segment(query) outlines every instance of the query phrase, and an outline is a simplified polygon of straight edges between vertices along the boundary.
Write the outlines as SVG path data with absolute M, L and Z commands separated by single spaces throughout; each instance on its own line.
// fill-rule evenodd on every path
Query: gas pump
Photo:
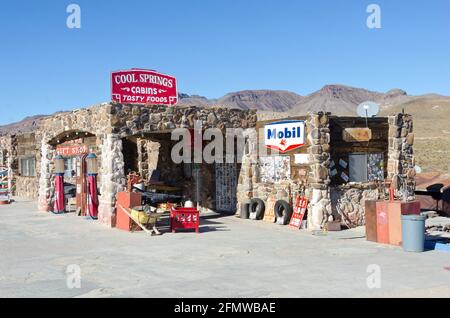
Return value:
M 87 164 L 88 186 L 88 211 L 89 216 L 93 219 L 98 219 L 98 207 L 99 203 L 98 199 L 97 182 L 98 169 L 97 158 L 94 153 L 90 153 L 86 159 Z
M 54 200 L 53 213 L 57 214 L 65 212 L 65 207 L 64 184 L 64 158 L 60 155 L 55 156 L 55 170 L 54 193 Z

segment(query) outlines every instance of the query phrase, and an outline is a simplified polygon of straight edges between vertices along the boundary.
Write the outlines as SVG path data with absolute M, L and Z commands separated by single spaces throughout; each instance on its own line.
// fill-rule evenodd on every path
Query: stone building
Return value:
M 191 106 L 142 106 L 107 103 L 97 106 L 61 113 L 45 118 L 34 132 L 0 137 L 0 164 L 8 167 L 11 172 L 11 182 L 15 184 L 14 195 L 38 200 L 39 210 L 49 211 L 53 193 L 54 158 L 61 149 L 81 145 L 98 156 L 100 202 L 99 221 L 114 227 L 116 194 L 126 187 L 126 176 L 129 171 L 138 171 L 144 180 L 152 178 L 155 171 L 162 182 L 180 187 L 185 197 L 200 203 L 202 209 L 235 213 L 242 204 L 252 198 L 259 198 L 265 201 L 283 199 L 292 203 L 296 193 L 303 190 L 310 201 L 308 209 L 308 229 L 321 229 L 328 220 L 345 220 L 356 225 L 364 225 L 364 200 L 380 197 L 378 180 L 391 179 L 399 189 L 405 181 L 409 185 L 407 196 L 413 196 L 414 184 L 413 128 L 411 116 L 403 114 L 382 118 L 369 118 L 367 124 L 371 134 L 369 141 L 345 140 L 344 134 L 349 128 L 366 127 L 366 119 L 353 117 L 339 117 L 321 113 L 287 119 L 305 121 L 306 142 L 304 146 L 281 155 L 260 154 L 261 149 L 265 149 L 262 128 L 273 120 L 257 122 L 257 111 L 222 108 L 207 108 Z M 201 123 L 202 129 L 216 128 L 223 132 L 228 128 L 239 128 L 246 141 L 245 153 L 233 163 L 174 164 L 170 156 L 172 148 L 178 141 L 172 140 L 171 133 L 178 128 L 194 129 L 196 123 Z M 83 156 L 72 155 L 66 157 L 65 181 L 76 184 L 75 173 Z M 202 141 L 202 149 L 208 145 L 208 141 Z M 357 173 L 362 166 L 365 176 Z
M 237 183 L 238 164 L 233 164 L 231 169 L 225 165 L 199 164 L 199 175 L 193 176 L 193 164 L 174 164 L 170 156 L 172 147 L 177 141 L 171 140 L 171 132 L 177 128 L 193 129 L 196 122 L 201 123 L 202 129 L 215 128 L 224 131 L 228 128 L 240 128 L 244 131 L 256 125 L 256 111 L 221 108 L 177 107 L 155 106 L 151 107 L 116 104 L 101 105 L 59 114 L 42 120 L 40 127 L 35 133 L 35 142 L 39 150 L 36 156 L 36 166 L 38 187 L 37 191 L 39 210 L 49 211 L 53 190 L 54 159 L 58 152 L 59 147 L 75 144 L 85 145 L 98 156 L 100 202 L 99 211 L 99 221 L 113 227 L 114 221 L 116 193 L 123 190 L 126 185 L 126 174 L 130 171 L 138 171 L 144 180 L 149 180 L 154 170 L 158 170 L 160 181 L 181 187 L 186 198 L 199 202 L 204 209 L 220 210 L 216 203 L 216 193 L 226 192 L 235 194 Z M 229 172 L 234 172 L 234 183 L 227 179 L 215 177 Z M 236 200 L 232 200 L 223 210 L 235 211 Z M 193 183 L 200 184 L 199 197 L 195 197 Z M 70 169 L 76 169 L 69 161 L 67 177 L 70 181 Z
M 37 184 L 36 161 L 39 154 L 37 150 L 34 133 L 23 133 L 23 134 L 0 136 L 0 165 L 9 168 L 10 184 L 9 188 L 12 190 L 12 195 L 30 199 L 37 199 Z
M 264 201 L 267 207 L 273 210 L 273 203 L 277 200 L 284 200 L 292 204 L 297 193 L 304 193 L 309 200 L 307 224 L 309 230 L 322 229 L 328 221 L 342 221 L 353 226 L 364 225 L 364 203 L 366 199 L 377 199 L 383 196 L 384 180 L 392 180 L 394 186 L 410 197 L 414 196 L 415 178 L 413 147 L 414 139 L 411 115 L 402 114 L 386 117 L 368 118 L 367 123 L 365 118 L 332 116 L 329 114 L 319 113 L 306 116 L 258 122 L 256 129 L 250 132 L 249 145 L 250 151 L 244 155 L 238 186 L 238 208 L 253 198 L 258 198 Z M 282 154 L 260 153 L 264 147 L 264 126 L 276 122 L 290 121 L 299 120 L 305 122 L 306 143 L 302 147 Z M 351 134 L 357 131 L 369 134 L 365 140 L 354 138 Z

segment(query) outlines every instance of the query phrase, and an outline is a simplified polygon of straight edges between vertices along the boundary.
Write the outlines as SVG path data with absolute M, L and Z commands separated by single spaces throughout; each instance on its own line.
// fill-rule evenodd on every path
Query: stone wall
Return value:
M 33 200 L 36 200 L 38 197 L 38 188 L 39 182 L 38 178 L 34 177 L 21 177 L 19 176 L 15 178 L 15 182 L 16 186 L 15 196 L 22 198 Z
M 16 189 L 15 195 L 19 197 L 33 200 L 37 199 L 38 195 L 38 178 L 36 169 L 37 165 L 35 163 L 35 176 L 21 176 L 21 159 L 33 158 L 37 161 L 37 153 L 39 149 L 35 139 L 35 133 L 28 133 L 20 135 L 16 136 L 17 162 L 17 169 L 14 170 L 15 177 Z
M 330 189 L 331 202 L 333 215 L 344 224 L 346 224 L 352 227 L 361 226 L 365 224 L 365 200 L 377 200 L 379 196 L 377 185 L 373 183 L 368 183 L 364 184 L 360 183 L 361 184 L 348 184 L 336 186 L 332 186 Z
M 5 166 L 8 170 L 9 177 L 8 181 L 9 183 L 8 188 L 11 189 L 11 194 L 15 196 L 15 177 L 14 170 L 17 166 L 17 160 L 15 159 L 17 156 L 17 150 L 15 146 L 16 145 L 15 136 L 11 136 L 7 135 L 8 136 L 0 136 L 0 149 L 2 152 L 2 161 L 0 164 Z

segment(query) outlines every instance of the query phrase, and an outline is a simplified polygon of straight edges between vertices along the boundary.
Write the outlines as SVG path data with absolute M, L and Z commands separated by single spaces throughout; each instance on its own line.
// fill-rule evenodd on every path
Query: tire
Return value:
M 280 225 L 285 225 L 289 224 L 292 214 L 292 209 L 288 202 L 287 202 L 283 200 L 278 200 L 275 204 L 274 210 L 276 219 L 276 223 Z
M 255 199 L 251 199 L 249 209 L 250 215 L 250 219 L 257 220 L 262 220 L 264 216 L 265 209 L 265 205 L 263 201 L 261 199 L 253 198 Z

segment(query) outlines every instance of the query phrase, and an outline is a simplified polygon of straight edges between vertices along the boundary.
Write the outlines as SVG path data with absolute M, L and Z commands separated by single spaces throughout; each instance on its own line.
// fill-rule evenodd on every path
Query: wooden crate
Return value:
M 274 223 L 275 221 L 275 214 L 274 210 L 276 201 L 276 199 L 272 197 L 269 197 L 265 203 L 265 211 L 263 221 Z

